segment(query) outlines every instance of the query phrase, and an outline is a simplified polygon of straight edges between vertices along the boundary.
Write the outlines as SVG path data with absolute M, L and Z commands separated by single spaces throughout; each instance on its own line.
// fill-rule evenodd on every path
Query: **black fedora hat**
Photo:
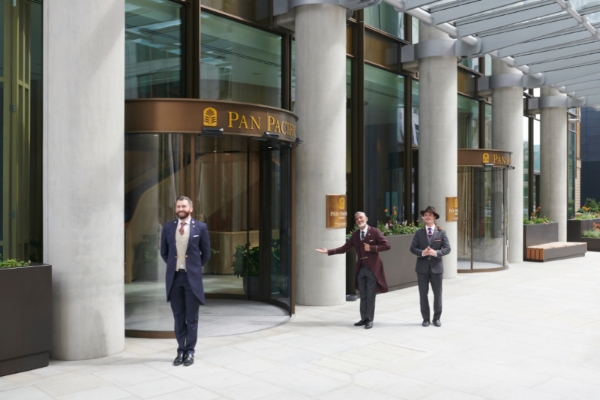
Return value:
M 425 212 L 432 212 L 435 217 L 435 219 L 439 219 L 440 215 L 436 213 L 435 207 L 431 206 L 426 206 L 428 207 L 424 210 L 420 211 L 420 214 L 423 216 Z

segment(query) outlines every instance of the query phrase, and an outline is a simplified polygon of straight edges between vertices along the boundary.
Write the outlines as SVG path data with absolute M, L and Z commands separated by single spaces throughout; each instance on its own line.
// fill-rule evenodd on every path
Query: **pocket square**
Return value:
M 195 235 L 192 237 L 199 237 L 201 235 Z
M 370 240 L 370 242 L 373 242 L 375 240 Z
M 436 239 L 433 241 L 437 242 L 441 242 L 441 239 Z

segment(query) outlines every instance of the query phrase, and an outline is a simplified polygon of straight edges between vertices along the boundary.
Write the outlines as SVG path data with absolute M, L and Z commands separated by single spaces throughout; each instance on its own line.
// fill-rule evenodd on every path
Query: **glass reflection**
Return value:
M 158 0 L 126 0 L 125 28 L 125 98 L 173 98 L 184 97 L 182 81 L 182 31 L 183 5 L 174 2 Z
M 242 18 L 251 21 L 264 23 L 268 23 L 269 11 L 269 2 L 266 0 L 202 0 L 202 6 L 213 8 Z
M 365 64 L 365 104 L 364 108 L 365 132 L 364 152 L 365 158 L 365 211 L 369 216 L 372 223 L 394 220 L 401 221 L 402 216 L 406 214 L 404 207 L 404 140 L 403 136 L 404 112 L 404 77 L 370 66 Z
M 201 24 L 202 33 L 201 46 L 201 99 L 227 100 L 281 107 L 281 73 L 282 49 L 281 36 L 266 32 L 240 23 L 216 16 L 207 12 L 203 12 Z
M 42 3 L 23 0 L 0 1 L 0 128 L 2 135 L 0 142 L 0 230 L 0 259 L 10 259 L 42 261 L 42 158 L 43 71 L 42 62 Z
M 392 6 L 386 3 L 381 3 L 377 6 L 373 7 L 368 7 L 364 9 L 364 23 L 381 30 L 401 39 L 405 39 L 404 24 L 404 14 L 395 10 Z
M 479 102 L 475 100 L 472 100 L 458 94 L 458 148 L 470 148 L 475 149 L 479 148 Z

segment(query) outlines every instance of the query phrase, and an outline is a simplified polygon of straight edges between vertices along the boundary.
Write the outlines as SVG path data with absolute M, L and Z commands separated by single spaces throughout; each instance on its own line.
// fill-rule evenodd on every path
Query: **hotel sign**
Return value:
M 262 137 L 265 132 L 277 134 L 280 140 L 295 141 L 297 116 L 289 111 L 273 107 L 235 102 L 214 101 L 195 99 L 134 99 L 125 101 L 125 133 L 179 133 L 202 134 L 205 129 L 222 129 L 225 135 L 229 134 L 256 137 Z
M 501 151 L 502 150 L 482 149 L 458 149 L 458 166 L 467 166 L 482 167 L 486 166 L 505 167 L 512 165 L 511 152 Z
M 347 228 L 347 208 L 346 195 L 326 195 L 326 228 L 331 228 L 335 229 L 340 228 Z
M 446 197 L 446 221 L 449 222 L 453 222 L 458 221 L 458 198 L 456 197 Z

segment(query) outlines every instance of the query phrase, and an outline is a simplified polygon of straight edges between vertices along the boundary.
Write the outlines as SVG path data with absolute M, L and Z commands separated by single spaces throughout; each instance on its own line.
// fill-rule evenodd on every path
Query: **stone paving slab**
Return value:
M 600 253 L 588 252 L 584 258 L 538 263 L 513 264 L 508 270 L 488 273 L 460 274 L 457 278 L 444 281 L 443 327 L 421 327 L 417 287 L 409 288 L 377 296 L 375 328 L 367 330 L 351 325 L 358 319 L 358 301 L 332 307 L 296 307 L 296 314 L 289 322 L 270 329 L 241 335 L 199 338 L 195 364 L 188 368 L 171 366 L 176 346 L 174 340 L 126 339 L 125 352 L 101 359 L 71 362 L 52 360 L 49 367 L 0 378 L 0 400 L 209 399 L 253 400 L 260 399 L 292 400 L 297 399 L 442 399 L 524 399 L 529 400 L 600 399 Z

